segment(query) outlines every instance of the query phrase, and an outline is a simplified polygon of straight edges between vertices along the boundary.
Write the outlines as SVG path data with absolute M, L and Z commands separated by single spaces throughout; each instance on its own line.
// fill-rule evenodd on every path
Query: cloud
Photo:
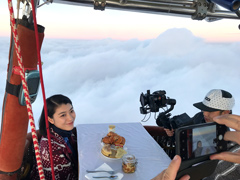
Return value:
M 188 53 L 197 49 L 204 44 L 204 43 L 203 39 L 196 37 L 192 34 L 192 32 L 187 29 L 183 28 L 174 28 L 166 31 L 161 34 L 155 39 L 152 41 L 148 48 L 149 48 L 149 52 L 152 54 L 153 53 L 157 55 L 159 55 L 163 54 L 169 56 L 169 57 L 173 56 L 183 56 Z
M 239 91 L 240 87 L 239 82 L 240 72 L 238 68 L 240 64 L 239 60 L 240 44 L 239 42 L 225 44 L 207 43 L 202 39 L 193 35 L 189 30 L 182 28 L 175 28 L 168 30 L 161 34 L 155 39 L 141 41 L 134 39 L 126 41 L 121 41 L 109 39 L 97 40 L 79 40 L 45 39 L 42 46 L 41 53 L 43 63 L 43 72 L 46 95 L 48 97 L 54 94 L 59 93 L 69 96 L 72 100 L 77 114 L 76 124 L 83 123 L 126 122 L 140 122 L 144 117 L 139 110 L 140 105 L 139 98 L 141 92 L 145 93 L 148 89 L 152 92 L 159 90 L 166 90 L 167 96 L 176 99 L 177 103 L 171 114 L 176 115 L 186 112 L 191 116 L 199 111 L 191 105 L 194 103 L 201 101 L 209 90 L 215 88 L 227 90 L 232 93 L 236 100 L 236 104 L 233 110 L 234 113 L 240 114 L 240 106 L 239 102 L 240 96 Z M 9 43 L 1 39 L 0 44 L 1 50 L 0 54 L 1 60 L 0 72 L 1 74 L 0 99 L 3 98 L 5 87 L 6 68 L 1 68 L 7 66 Z M 41 91 L 33 107 L 35 121 L 38 121 L 43 106 L 41 96 Z M 154 114 L 151 117 L 145 124 L 150 124 L 155 125 Z

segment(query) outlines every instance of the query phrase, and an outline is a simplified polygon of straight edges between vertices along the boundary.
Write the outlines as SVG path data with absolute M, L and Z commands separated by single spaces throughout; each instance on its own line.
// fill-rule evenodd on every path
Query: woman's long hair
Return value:
M 48 115 L 48 117 L 53 118 L 54 113 L 55 113 L 57 108 L 63 104 L 68 104 L 68 103 L 72 105 L 72 104 L 71 100 L 67 97 L 63 95 L 59 94 L 55 95 L 54 95 L 46 99 Z M 45 136 L 47 135 L 46 124 L 45 117 L 44 108 L 43 108 L 39 121 L 39 130 L 41 135 Z M 53 124 L 49 123 L 49 127 L 53 126 L 51 125 Z

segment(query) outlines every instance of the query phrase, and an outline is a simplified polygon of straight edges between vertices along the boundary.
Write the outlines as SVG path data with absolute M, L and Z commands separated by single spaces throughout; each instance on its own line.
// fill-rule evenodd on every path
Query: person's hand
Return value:
M 237 143 L 240 144 L 240 116 L 236 115 L 228 114 L 220 116 L 214 118 L 213 120 L 217 123 L 219 124 L 223 124 L 231 128 L 237 130 L 235 131 L 230 131 L 226 132 L 224 136 L 224 140 L 228 141 L 232 141 Z M 210 156 L 211 161 L 212 160 L 217 159 L 231 162 L 236 163 L 240 163 L 240 153 L 239 151 L 237 152 L 224 152 Z
M 172 130 L 164 128 L 165 131 L 168 136 L 171 137 L 174 135 L 174 129 L 170 129 Z
M 166 169 L 159 174 L 154 178 L 151 180 L 175 180 L 177 173 L 181 163 L 181 157 L 177 155 L 176 155 L 171 162 L 167 169 Z M 189 175 L 185 175 L 179 180 L 189 180 L 190 178 L 190 176 Z

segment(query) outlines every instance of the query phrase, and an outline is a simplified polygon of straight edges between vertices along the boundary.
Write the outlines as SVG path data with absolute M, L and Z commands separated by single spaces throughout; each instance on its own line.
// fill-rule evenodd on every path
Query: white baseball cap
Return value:
M 199 109 L 203 111 L 211 112 L 215 111 L 226 110 L 232 110 L 233 107 L 235 103 L 235 101 L 233 97 L 229 92 L 219 89 L 214 89 L 207 93 L 207 94 L 202 102 L 196 103 L 192 105 Z

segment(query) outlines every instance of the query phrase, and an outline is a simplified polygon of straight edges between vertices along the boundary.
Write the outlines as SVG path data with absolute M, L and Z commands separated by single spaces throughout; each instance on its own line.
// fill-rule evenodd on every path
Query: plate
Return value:
M 102 154 L 102 151 L 101 154 L 104 158 L 111 160 L 118 160 L 122 158 L 114 158 L 108 157 Z

